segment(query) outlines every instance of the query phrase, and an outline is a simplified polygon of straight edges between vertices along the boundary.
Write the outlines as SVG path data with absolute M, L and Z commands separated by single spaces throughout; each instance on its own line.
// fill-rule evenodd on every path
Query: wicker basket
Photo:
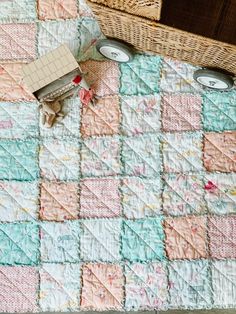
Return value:
M 192 63 L 201 66 L 221 68 L 230 72 L 236 74 L 236 46 L 207 38 L 173 28 L 156 22 L 119 11 L 88 1 L 88 3 L 96 16 L 105 35 L 109 37 L 120 39 L 134 46 L 136 49 L 144 51 L 149 51 Z
M 105 5 L 105 6 L 136 15 L 148 18 L 153 20 L 157 20 L 157 22 L 160 18 L 161 12 L 162 0 L 91 0 L 92 2 Z

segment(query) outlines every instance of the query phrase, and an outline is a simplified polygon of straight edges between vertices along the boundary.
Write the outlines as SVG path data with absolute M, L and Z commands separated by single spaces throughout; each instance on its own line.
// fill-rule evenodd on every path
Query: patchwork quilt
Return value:
M 96 22 L 89 9 L 82 0 L 0 0 L 0 265 L 0 312 L 21 312 L 105 310 L 147 310 L 229 308 L 236 308 L 236 90 L 223 93 L 204 89 L 193 80 L 193 73 L 198 67 L 150 54 L 137 54 L 131 63 L 120 64 L 102 59 L 96 52 L 94 44 L 102 35 Z M 66 100 L 63 108 L 66 117 L 49 130 L 41 125 L 38 103 L 22 83 L 21 70 L 23 64 L 31 61 L 61 44 L 66 43 L 79 61 L 98 97 L 95 106 L 83 107 L 78 98 Z

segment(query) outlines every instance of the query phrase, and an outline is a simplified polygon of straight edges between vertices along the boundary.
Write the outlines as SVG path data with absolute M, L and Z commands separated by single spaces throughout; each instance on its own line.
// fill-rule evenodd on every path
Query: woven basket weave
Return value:
M 132 14 L 137 15 L 158 21 L 160 18 L 162 2 L 162 0 L 90 0 L 93 2 L 98 4 L 102 4 L 108 7 L 120 10 L 120 11 L 124 11 Z
M 109 37 L 120 39 L 134 46 L 137 50 L 148 51 L 171 57 L 197 65 L 202 66 L 221 68 L 233 73 L 236 74 L 236 46 L 228 44 L 183 31 L 146 19 L 97 4 L 87 1 L 96 16 L 105 35 Z

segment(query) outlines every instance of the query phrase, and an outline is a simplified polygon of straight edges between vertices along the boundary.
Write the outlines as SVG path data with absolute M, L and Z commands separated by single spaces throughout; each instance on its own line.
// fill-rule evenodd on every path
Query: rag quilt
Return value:
M 96 53 L 95 42 L 103 36 L 90 10 L 82 0 L 0 0 L 0 312 L 18 312 L 69 311 L 144 310 L 236 308 L 236 91 L 220 92 L 204 89 L 193 80 L 194 66 L 152 54 L 136 54 L 133 62 L 120 64 L 103 59 Z M 79 62 L 97 96 L 96 105 L 83 106 L 78 97 L 65 100 L 63 107 L 65 118 L 50 129 L 45 129 L 41 124 L 38 102 L 22 83 L 21 69 L 23 65 L 52 50 L 65 42 Z

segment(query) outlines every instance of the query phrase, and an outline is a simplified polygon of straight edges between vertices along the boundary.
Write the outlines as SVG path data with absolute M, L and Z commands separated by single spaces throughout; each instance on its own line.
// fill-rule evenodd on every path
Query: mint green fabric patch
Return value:
M 34 265 L 38 263 L 39 257 L 39 234 L 38 225 L 31 223 L 9 223 L 7 224 L 0 224 L 0 264 L 5 264 L 12 265 L 17 264 L 30 265 Z
M 203 123 L 205 131 L 218 131 L 235 130 L 236 126 L 236 91 L 223 93 L 215 92 L 209 92 L 204 95 L 203 102 Z
M 28 21 L 33 20 L 37 18 L 36 11 L 36 1 L 34 0 L 1 0 L 0 21 L 7 21 L 12 23 L 12 21 Z
M 159 92 L 160 70 L 161 61 L 161 57 L 157 56 L 140 55 L 136 55 L 132 62 L 124 63 L 120 64 L 121 75 L 120 84 L 120 93 L 124 95 L 148 95 Z
M 37 159 L 38 149 L 38 143 L 34 140 L 19 141 L 13 140 L 0 140 L 0 179 L 5 180 L 20 180 L 31 181 L 39 177 L 39 171 Z
M 122 252 L 123 258 L 128 260 L 132 262 L 138 261 L 159 260 L 164 260 L 164 246 L 163 242 L 164 238 L 164 232 L 162 226 L 162 222 L 163 218 L 161 217 L 153 218 L 141 219 L 136 221 L 126 220 L 123 221 L 122 246 Z

